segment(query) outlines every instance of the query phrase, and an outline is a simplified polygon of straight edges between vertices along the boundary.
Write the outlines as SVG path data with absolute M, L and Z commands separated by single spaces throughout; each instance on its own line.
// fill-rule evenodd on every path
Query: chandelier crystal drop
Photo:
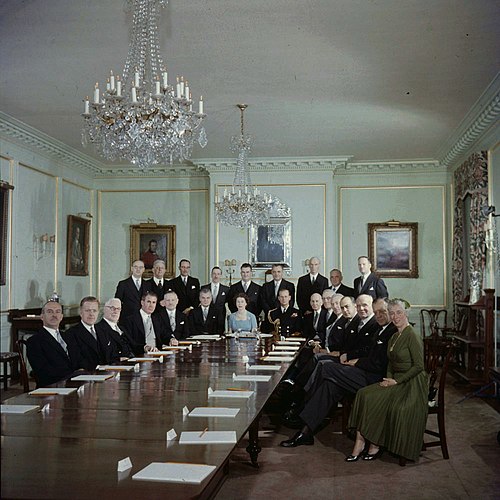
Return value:
M 218 221 L 224 224 L 242 228 L 246 228 L 252 225 L 259 225 L 264 224 L 269 220 L 270 214 L 270 207 L 271 197 L 265 193 L 261 194 L 257 188 L 252 185 L 249 170 L 248 159 L 253 141 L 252 137 L 244 134 L 244 111 L 248 106 L 245 104 L 238 104 L 241 114 L 241 132 L 239 136 L 233 136 L 231 139 L 231 151 L 238 153 L 237 165 L 233 184 L 230 190 L 225 189 L 221 200 L 216 193 L 215 206 L 216 216 Z
M 190 85 L 182 76 L 176 78 L 175 84 L 170 84 L 167 69 L 160 54 L 159 29 L 160 9 L 166 5 L 167 0 L 126 0 L 133 10 L 132 28 L 128 54 L 121 77 L 111 72 L 105 88 L 101 90 L 96 82 L 92 101 L 87 97 L 84 101 L 84 125 L 82 133 L 82 145 L 87 146 L 90 142 L 99 154 L 108 160 L 125 160 L 144 169 L 157 164 L 171 163 L 175 160 L 183 161 L 191 157 L 194 143 L 196 139 L 202 148 L 207 144 L 206 132 L 202 124 L 204 118 L 203 97 L 199 99 L 198 110 L 194 112 Z

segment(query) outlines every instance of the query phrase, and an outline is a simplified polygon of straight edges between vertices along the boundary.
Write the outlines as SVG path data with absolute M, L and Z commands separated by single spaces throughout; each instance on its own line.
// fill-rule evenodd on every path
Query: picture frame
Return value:
M 290 208 L 276 198 L 271 199 L 271 216 L 268 222 L 262 225 L 252 225 L 249 229 L 249 259 L 252 267 L 259 268 L 269 268 L 274 264 L 278 263 L 282 264 L 284 269 L 291 270 L 292 223 Z
M 67 234 L 66 257 L 66 276 L 88 276 L 88 262 L 89 246 L 90 228 L 91 220 L 73 215 L 68 215 Z
M 137 225 L 130 225 L 130 265 L 137 260 L 143 260 L 145 265 L 145 271 L 142 278 L 149 278 L 153 276 L 152 269 L 152 265 L 155 260 L 160 259 L 165 261 L 165 278 L 174 278 L 176 273 L 175 261 L 176 259 L 176 225 L 158 225 L 155 223 L 144 223 Z
M 404 223 L 392 220 L 384 223 L 368 223 L 368 248 L 369 258 L 372 263 L 372 271 L 376 272 L 382 278 L 392 277 L 399 278 L 419 278 L 418 265 L 418 223 L 414 222 Z

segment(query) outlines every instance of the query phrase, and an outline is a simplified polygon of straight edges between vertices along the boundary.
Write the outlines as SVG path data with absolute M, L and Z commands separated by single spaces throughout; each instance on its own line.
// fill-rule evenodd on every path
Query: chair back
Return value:
M 29 378 L 27 368 L 25 353 L 26 351 L 27 341 L 23 339 L 16 340 L 15 346 L 20 358 L 20 372 L 21 384 L 23 387 L 23 392 L 27 393 L 30 391 L 29 382 Z
M 440 337 L 439 331 L 447 326 L 447 309 L 421 309 L 420 314 L 420 322 L 421 326 L 422 338 L 431 337 L 435 338 Z
M 447 374 L 454 347 L 451 341 L 435 340 L 428 340 L 426 347 L 426 370 L 429 376 L 429 395 L 436 392 L 438 397 L 437 402 L 438 407 L 444 408 L 444 393 Z

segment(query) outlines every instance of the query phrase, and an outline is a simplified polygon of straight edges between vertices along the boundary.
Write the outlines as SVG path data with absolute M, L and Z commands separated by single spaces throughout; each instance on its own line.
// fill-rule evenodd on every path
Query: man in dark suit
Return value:
M 170 289 L 169 281 L 164 278 L 165 270 L 165 263 L 162 259 L 158 259 L 154 261 L 152 269 L 153 271 L 153 276 L 151 280 L 150 279 L 151 285 L 150 290 L 154 292 L 157 295 L 158 299 L 156 307 L 156 313 L 162 307 L 160 303 L 163 299 L 165 292 Z
M 190 276 L 191 262 L 185 258 L 179 261 L 179 267 L 180 275 L 168 282 L 168 290 L 171 290 L 175 292 L 179 301 L 178 308 L 186 315 L 199 304 L 199 298 L 200 284 L 198 279 Z
M 321 295 L 324 289 L 328 288 L 328 279 L 320 274 L 319 275 L 320 261 L 317 257 L 312 257 L 308 264 L 310 271 L 307 275 L 302 276 L 298 279 L 297 290 L 297 305 L 303 316 L 310 314 L 312 312 L 310 308 L 310 298 L 313 293 L 318 293 Z
M 229 287 L 221 283 L 222 271 L 220 267 L 214 266 L 211 271 L 211 282 L 207 284 L 202 286 L 202 289 L 207 288 L 211 290 L 212 296 L 212 301 L 215 306 L 221 313 L 225 321 L 226 313 L 226 309 L 225 305 L 227 301 L 229 291 Z
M 290 439 L 279 443 L 285 447 L 294 447 L 302 445 L 310 445 L 314 443 L 313 435 L 331 410 L 348 394 L 354 394 L 361 388 L 379 381 L 385 376 L 387 367 L 387 346 L 389 340 L 397 329 L 390 321 L 387 309 L 386 299 L 377 299 L 373 305 L 373 309 L 378 326 L 371 343 L 370 349 L 366 356 L 339 363 L 319 363 L 315 376 L 308 388 L 305 405 L 300 414 L 300 419 L 304 425 L 301 430 Z
M 310 298 L 310 305 L 309 307 L 312 313 L 307 315 L 303 318 L 303 334 L 309 341 L 316 338 L 319 340 L 324 332 L 321 332 L 320 328 L 321 326 L 320 320 L 322 309 L 322 303 L 323 303 L 321 294 L 317 293 L 313 293 Z
M 343 277 L 342 272 L 338 269 L 332 269 L 330 272 L 330 278 L 331 286 L 329 287 L 334 293 L 338 293 L 344 296 L 354 297 L 354 289 L 345 285 L 342 283 Z
M 89 371 L 94 371 L 98 364 L 106 364 L 111 363 L 116 356 L 113 352 L 113 347 L 111 341 L 107 335 L 103 334 L 98 337 L 94 326 L 97 320 L 99 312 L 99 302 L 97 298 L 92 296 L 86 296 L 81 301 L 79 310 L 81 321 L 67 331 L 67 336 L 71 336 L 76 340 L 82 357 L 84 362 L 84 368 Z
M 120 300 L 116 298 L 111 298 L 104 304 L 103 317 L 95 326 L 96 333 L 98 338 L 102 336 L 107 337 L 111 342 L 112 353 L 111 356 L 111 363 L 118 362 L 123 358 L 129 358 L 133 355 L 122 328 L 118 326 L 120 315 L 122 309 Z
M 121 300 L 122 306 L 121 318 L 122 322 L 125 318 L 138 311 L 141 307 L 141 299 L 144 294 L 151 289 L 152 280 L 143 280 L 142 276 L 145 269 L 144 264 L 140 259 L 133 262 L 131 269 L 132 275 L 128 278 L 119 282 L 115 293 L 115 297 Z
M 289 306 L 293 308 L 295 301 L 295 287 L 293 283 L 284 279 L 283 278 L 283 264 L 273 264 L 271 272 L 274 279 L 261 286 L 260 296 L 262 309 L 264 313 L 264 320 L 261 325 L 261 331 L 265 333 L 271 332 L 273 330 L 273 326 L 268 321 L 268 312 L 279 307 L 280 303 L 278 299 L 278 294 L 280 290 L 288 290 L 290 294 L 290 302 Z
M 132 351 L 135 356 L 143 356 L 146 352 L 161 350 L 162 344 L 170 344 L 170 337 L 167 338 L 164 324 L 158 314 L 154 314 L 158 299 L 154 292 L 146 292 L 141 301 L 141 308 L 137 311 L 125 319 L 124 324 L 125 329 L 124 334 L 129 345 Z
M 190 336 L 188 318 L 178 306 L 179 302 L 177 295 L 174 291 L 167 291 L 164 297 L 163 306 L 155 315 L 161 320 L 163 326 L 164 334 L 162 338 L 163 344 L 177 345 L 179 340 L 185 339 Z
M 371 261 L 365 256 L 360 256 L 358 259 L 358 268 L 361 274 L 362 275 L 354 280 L 354 285 L 355 297 L 356 297 L 362 294 L 367 294 L 373 297 L 374 299 L 379 298 L 387 298 L 389 295 L 384 281 L 371 271 L 372 265 Z
M 49 301 L 42 306 L 41 317 L 44 326 L 27 340 L 27 357 L 34 372 L 38 387 L 43 387 L 70 378 L 78 370 L 84 368 L 83 363 L 78 346 L 74 338 L 60 333 L 59 326 L 63 318 L 62 306 L 57 302 Z
M 210 288 L 202 288 L 199 295 L 200 305 L 191 311 L 189 317 L 189 331 L 191 335 L 199 335 L 204 334 L 219 335 L 224 333 L 225 325 L 225 318 L 220 310 L 213 303 Z
M 280 306 L 270 310 L 267 315 L 267 321 L 272 327 L 272 332 L 277 331 L 280 337 L 300 336 L 302 331 L 302 319 L 299 310 L 292 307 L 291 304 L 291 296 L 290 291 L 286 288 L 284 288 L 279 291 L 278 298 Z
M 261 310 L 260 296 L 261 286 L 253 282 L 252 281 L 252 266 L 248 263 L 243 263 L 240 268 L 241 281 L 234 284 L 230 287 L 227 303 L 230 310 L 233 314 L 237 310 L 235 300 L 236 296 L 241 293 L 245 293 L 249 299 L 248 302 L 247 310 L 253 313 L 258 318 L 260 314 Z

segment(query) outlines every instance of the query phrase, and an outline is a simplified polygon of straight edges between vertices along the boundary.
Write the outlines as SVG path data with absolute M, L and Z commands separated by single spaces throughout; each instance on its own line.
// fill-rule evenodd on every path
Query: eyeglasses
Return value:
M 110 309 L 114 312 L 121 311 L 121 307 L 110 306 L 108 305 L 106 306 L 104 306 Z

